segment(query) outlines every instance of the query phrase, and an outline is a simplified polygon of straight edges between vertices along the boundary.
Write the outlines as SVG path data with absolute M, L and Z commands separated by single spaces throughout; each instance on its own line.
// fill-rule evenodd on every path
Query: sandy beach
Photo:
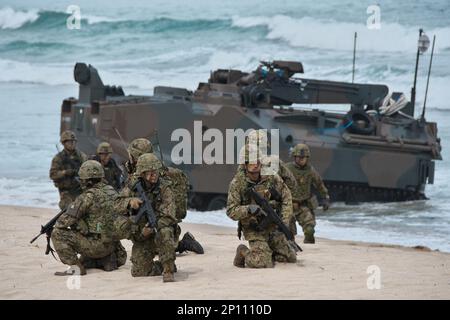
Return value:
M 233 228 L 196 224 L 182 224 L 183 231 L 191 231 L 204 246 L 205 255 L 189 253 L 176 256 L 178 269 L 175 283 L 163 283 L 161 277 L 132 278 L 130 274 L 130 260 L 118 270 L 110 273 L 90 268 L 87 275 L 80 278 L 79 288 L 77 282 L 67 283 L 68 278 L 53 276 L 54 271 L 63 271 L 66 267 L 49 255 L 44 255 L 46 241 L 43 235 L 33 245 L 28 242 L 40 231 L 40 226 L 56 214 L 56 210 L 13 206 L 0 206 L 0 226 L 1 230 L 0 253 L 0 299 L 7 299 L 450 299 L 450 254 L 421 248 L 412 248 L 360 242 L 330 240 L 319 238 L 314 246 L 302 244 L 302 237 L 297 239 L 305 251 L 298 254 L 297 264 L 278 264 L 272 269 L 257 270 L 253 269 L 238 269 L 232 265 L 236 247 L 240 243 Z M 130 256 L 131 241 L 123 241 Z

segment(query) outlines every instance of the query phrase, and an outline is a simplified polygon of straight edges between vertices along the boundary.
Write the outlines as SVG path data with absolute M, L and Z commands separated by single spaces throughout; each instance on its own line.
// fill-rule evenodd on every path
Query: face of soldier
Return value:
M 111 154 L 109 153 L 100 153 L 99 155 L 101 164 L 103 165 L 107 165 L 111 158 Z
M 247 163 L 246 165 L 246 169 L 248 173 L 259 173 L 261 170 L 261 164 L 259 161 L 256 163 Z
M 74 151 L 76 146 L 76 140 L 67 140 L 65 141 L 64 141 L 63 145 L 65 150 L 69 151 L 70 152 Z
M 156 171 L 147 171 L 143 173 L 143 177 L 148 183 L 153 184 L 157 183 L 158 179 L 159 179 L 159 175 L 158 171 L 154 170 Z
M 297 156 L 295 158 L 296 165 L 297 164 L 300 166 L 305 166 L 307 163 L 308 158 L 307 157 L 303 157 Z

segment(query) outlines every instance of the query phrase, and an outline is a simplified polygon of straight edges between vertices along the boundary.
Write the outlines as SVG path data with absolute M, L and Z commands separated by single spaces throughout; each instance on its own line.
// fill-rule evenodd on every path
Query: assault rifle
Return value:
M 42 235 L 46 233 L 47 241 L 47 245 L 45 253 L 47 256 L 50 252 L 56 260 L 54 253 L 54 251 L 50 244 L 50 239 L 53 228 L 56 222 L 61 215 L 65 212 L 66 212 L 66 209 L 65 209 L 61 211 L 46 224 L 42 226 L 41 225 L 41 229 L 40 233 L 31 240 L 30 243 L 31 244 L 38 238 Z
M 250 195 L 254 200 L 256 204 L 260 207 L 259 213 L 263 215 L 264 217 L 260 224 L 257 226 L 261 229 L 265 229 L 264 228 L 271 223 L 275 224 L 278 228 L 295 247 L 297 249 L 300 251 L 303 251 L 299 245 L 295 241 L 295 237 L 289 229 L 283 222 L 279 215 L 275 211 L 266 199 L 261 196 L 254 188 L 249 188 Z M 280 196 L 275 194 L 272 198 L 279 198 Z M 271 193 L 275 193 L 277 191 L 270 189 Z
M 155 231 L 157 226 L 156 218 L 155 213 L 153 209 L 151 201 L 148 198 L 144 190 L 142 178 L 139 178 L 133 187 L 133 191 L 137 192 L 138 196 L 142 202 L 142 203 L 137 212 L 138 213 L 131 218 L 134 223 L 138 223 L 141 218 L 145 215 L 147 219 L 149 227 Z

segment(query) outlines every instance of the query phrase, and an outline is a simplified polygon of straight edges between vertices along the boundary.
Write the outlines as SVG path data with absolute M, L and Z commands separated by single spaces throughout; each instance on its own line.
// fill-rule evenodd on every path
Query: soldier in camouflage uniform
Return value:
M 172 190 L 175 190 L 174 197 L 176 208 L 176 216 L 179 224 L 185 218 L 187 211 L 187 195 L 189 188 L 189 182 L 187 177 L 180 169 L 175 168 L 163 166 L 162 175 L 172 182 Z M 135 180 L 133 177 L 136 169 L 136 161 L 142 154 L 149 153 L 153 153 L 153 145 L 148 139 L 142 138 L 138 138 L 131 142 L 128 148 L 128 152 L 131 158 L 124 164 L 128 174 L 128 179 L 127 184 L 132 185 Z M 204 253 L 203 247 L 201 245 L 189 231 L 185 233 L 180 241 L 181 229 L 177 223 L 175 234 L 176 252 L 181 253 L 185 251 L 191 251 L 200 254 Z
M 97 150 L 97 154 L 91 157 L 92 160 L 95 160 L 101 163 L 105 172 L 105 179 L 109 185 L 111 185 L 116 191 L 120 191 L 122 184 L 122 171 L 116 163 L 112 156 L 113 150 L 110 144 L 106 142 L 103 142 L 98 145 Z
M 151 142 L 147 139 L 143 138 L 137 138 L 132 141 L 129 145 L 127 150 L 129 155 L 129 160 L 125 162 L 124 166 L 127 174 L 127 180 L 124 185 L 128 184 L 130 179 L 133 179 L 133 176 L 136 170 L 136 166 L 138 158 L 143 154 L 148 153 L 153 153 L 153 146 Z
M 323 209 L 326 210 L 329 208 L 329 198 L 328 191 L 323 182 L 319 174 L 309 162 L 310 156 L 310 151 L 308 146 L 304 144 L 298 144 L 292 149 L 293 162 L 288 163 L 288 167 L 294 175 L 297 181 L 297 188 L 293 194 L 293 202 L 294 214 L 298 223 L 302 226 L 304 235 L 304 243 L 315 243 L 314 233 L 316 224 L 314 211 L 317 207 L 317 200 L 311 192 L 311 186 L 314 186 L 320 194 L 323 199 Z
M 80 180 L 83 191 L 70 205 L 67 210 L 57 221 L 51 236 L 55 249 L 61 261 L 70 267 L 67 271 L 54 273 L 57 275 L 72 275 L 77 269 L 80 275 L 87 274 L 82 261 L 78 258 L 78 254 L 86 258 L 101 260 L 104 271 L 111 271 L 117 269 L 117 259 L 114 252 L 115 248 L 115 243 L 113 240 L 113 221 L 114 217 L 113 208 L 113 201 L 117 194 L 112 187 L 103 183 L 104 173 L 103 169 L 100 163 L 92 160 L 89 160 L 83 163 L 79 171 Z
M 268 148 L 270 145 L 267 135 L 267 130 L 263 129 L 253 130 L 247 135 L 246 144 L 252 144 L 257 146 L 261 150 L 262 156 L 262 166 L 263 174 L 266 173 L 265 170 L 275 169 L 277 174 L 280 176 L 291 192 L 291 195 L 297 187 L 297 183 L 295 177 L 285 163 L 280 159 L 278 155 L 268 155 Z M 289 225 L 290 230 L 295 236 L 297 233 L 295 216 L 293 215 Z M 245 174 L 245 165 L 242 164 L 238 166 L 238 170 L 244 174 Z M 273 174 L 273 172 L 267 172 L 267 174 Z
M 232 219 L 238 222 L 246 240 L 249 241 L 250 248 L 242 244 L 238 246 L 235 258 L 233 264 L 238 267 L 261 268 L 274 267 L 274 261 L 292 263 L 296 261 L 296 254 L 289 244 L 284 234 L 278 231 L 276 225 L 270 224 L 262 230 L 259 225 L 263 216 L 260 208 L 249 195 L 248 190 L 253 187 L 256 191 L 269 201 L 274 208 L 278 211 L 284 223 L 288 225 L 292 217 L 292 201 L 291 194 L 287 186 L 277 174 L 267 175 L 261 175 L 261 168 L 262 166 L 260 152 L 254 145 L 246 145 L 243 154 L 245 162 L 245 175 L 238 171 L 230 184 L 227 202 L 227 215 Z M 280 194 L 281 199 L 272 199 L 270 190 L 273 188 Z M 256 155 L 256 160 L 252 155 Z
M 60 196 L 59 206 L 61 210 L 65 209 L 81 192 L 81 190 L 77 175 L 80 168 L 81 164 L 87 160 L 87 156 L 82 152 L 76 149 L 76 142 L 77 140 L 75 134 L 71 131 L 64 131 L 60 137 L 60 141 L 65 148 L 55 156 L 52 160 L 51 166 L 49 174 L 50 178 L 58 189 Z
M 133 242 L 132 255 L 131 257 L 132 265 L 131 273 L 133 277 L 150 276 L 154 267 L 153 259 L 157 253 L 163 268 L 163 282 L 174 282 L 175 262 L 175 247 L 174 234 L 177 222 L 175 210 L 174 196 L 169 181 L 161 176 L 161 172 L 163 168 L 161 161 L 152 153 L 147 153 L 140 156 L 136 164 L 136 171 L 133 179 L 129 179 L 134 183 L 126 185 L 115 202 L 116 211 L 125 215 L 131 215 L 137 211 L 142 203 L 142 201 L 134 189 L 134 185 L 140 178 L 148 198 L 151 202 L 156 216 L 157 224 L 156 230 L 153 230 L 149 227 L 145 215 L 133 226 L 130 238 Z

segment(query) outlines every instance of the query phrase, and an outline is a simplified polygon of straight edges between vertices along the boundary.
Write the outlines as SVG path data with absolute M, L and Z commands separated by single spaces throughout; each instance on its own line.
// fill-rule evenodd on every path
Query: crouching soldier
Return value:
M 124 187 L 115 202 L 115 207 L 118 213 L 134 216 L 141 206 L 146 205 L 143 200 L 139 195 L 137 184 L 142 187 L 147 198 L 154 212 L 156 220 L 156 229 L 150 228 L 146 215 L 143 215 L 132 228 L 130 239 L 133 243 L 131 260 L 132 264 L 131 273 L 133 277 L 148 276 L 152 275 L 154 267 L 154 258 L 157 253 L 163 269 L 163 282 L 173 282 L 175 269 L 175 245 L 174 234 L 177 222 L 175 211 L 174 196 L 169 181 L 160 176 L 163 169 L 161 161 L 153 154 L 147 153 L 140 156 L 136 164 L 135 179 L 128 179 L 133 182 Z
M 260 151 L 251 145 L 246 145 L 244 153 L 245 167 L 245 174 L 237 173 L 231 182 L 229 187 L 227 203 L 227 215 L 232 219 L 238 222 L 238 226 L 242 231 L 246 240 L 249 241 L 249 248 L 242 244 L 238 246 L 235 258 L 233 264 L 237 267 L 264 268 L 273 267 L 275 261 L 292 263 L 296 261 L 296 255 L 295 251 L 289 244 L 284 234 L 277 230 L 277 226 L 273 224 L 262 225 L 263 213 L 261 208 L 255 204 L 255 200 L 249 195 L 249 189 L 252 188 L 270 203 L 274 208 L 279 209 L 279 213 L 285 225 L 289 225 L 290 220 L 292 217 L 292 201 L 291 194 L 288 188 L 277 174 L 267 175 L 262 175 L 261 170 Z M 276 191 L 278 195 L 273 199 L 271 189 Z
M 102 266 L 105 271 L 111 271 L 117 269 L 117 261 L 115 253 L 116 244 L 113 240 L 113 201 L 117 194 L 112 187 L 103 183 L 104 173 L 101 164 L 93 160 L 88 160 L 82 164 L 79 172 L 80 182 L 82 189 L 82 193 L 69 206 L 67 210 L 58 220 L 52 233 L 51 238 L 60 261 L 71 267 L 64 272 L 56 272 L 55 275 L 72 275 L 78 270 L 80 275 L 87 274 L 82 261 L 78 258 L 78 254 L 86 258 L 100 260 Z

